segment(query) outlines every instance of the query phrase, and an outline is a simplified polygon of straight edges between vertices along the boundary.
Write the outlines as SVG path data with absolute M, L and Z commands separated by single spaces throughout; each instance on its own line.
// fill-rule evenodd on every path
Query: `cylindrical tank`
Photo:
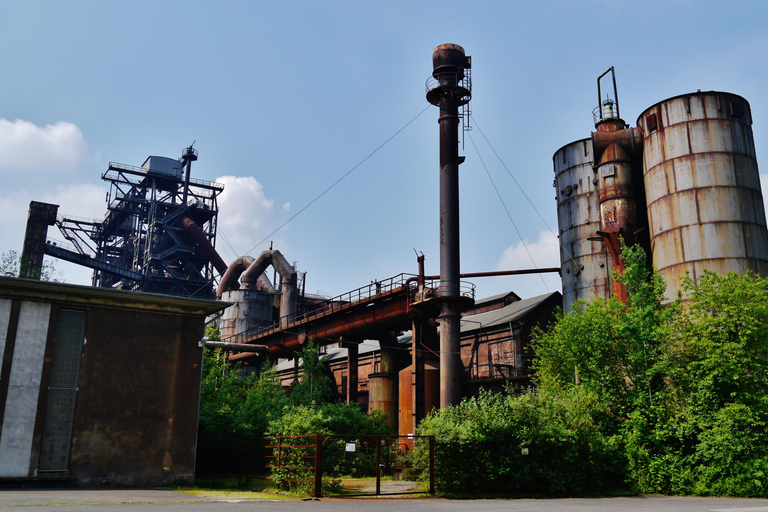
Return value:
M 387 421 L 392 430 L 396 432 L 398 424 L 398 384 L 396 374 L 390 373 L 373 373 L 369 375 L 369 411 L 379 410 L 387 413 Z
M 240 289 L 224 291 L 220 300 L 234 304 L 225 310 L 220 321 L 220 332 L 222 339 L 238 334 L 257 327 L 273 323 L 273 308 L 275 293 L 260 291 L 256 289 Z
M 743 272 L 750 270 L 764 276 L 768 275 L 768 231 L 751 126 L 752 120 L 750 106 L 744 98 L 730 93 L 709 91 L 678 96 L 663 101 L 645 110 L 638 118 L 638 126 L 643 130 L 644 174 L 653 263 L 667 283 L 667 299 L 672 300 L 680 288 L 680 278 L 688 271 L 694 280 L 706 269 L 722 274 L 732 271 Z
M 602 241 L 594 235 L 600 228 L 600 204 L 597 187 L 598 177 L 593 168 L 593 147 L 591 138 L 573 142 L 559 149 L 553 156 L 555 177 L 554 184 L 557 202 L 561 260 L 561 273 L 563 289 L 563 309 L 568 312 L 577 299 L 589 300 L 598 297 L 609 297 L 611 288 L 609 279 L 611 263 Z

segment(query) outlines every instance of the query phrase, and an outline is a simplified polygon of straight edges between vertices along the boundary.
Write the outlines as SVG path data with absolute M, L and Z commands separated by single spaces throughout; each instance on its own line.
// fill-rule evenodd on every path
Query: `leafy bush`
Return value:
M 623 481 L 622 460 L 618 449 L 598 431 L 593 413 L 601 406 L 583 387 L 572 386 L 560 393 L 530 391 L 518 397 L 482 392 L 478 397 L 464 400 L 459 405 L 434 412 L 419 425 L 418 435 L 435 435 L 435 484 L 441 491 L 461 494 L 554 495 L 558 496 L 604 492 L 621 486 Z M 422 447 L 417 452 L 417 465 L 426 471 L 426 450 Z
M 299 405 L 286 406 L 281 416 L 270 423 L 267 433 L 271 436 L 301 436 L 318 434 L 331 435 L 344 435 L 342 439 L 330 437 L 324 439 L 322 468 L 325 476 L 336 477 L 344 475 L 367 476 L 375 473 L 375 454 L 365 450 L 360 450 L 350 454 L 345 451 L 345 443 L 354 442 L 362 447 L 368 440 L 363 436 L 376 435 L 386 435 L 391 433 L 385 416 L 377 412 L 370 414 L 363 413 L 357 404 L 332 403 L 328 404 L 307 406 Z M 273 477 L 278 481 L 285 481 L 298 478 L 299 473 L 306 479 L 307 472 L 301 469 L 297 472 L 273 470 Z M 315 457 L 315 448 L 296 448 L 290 452 L 290 456 L 303 457 Z M 301 445 L 314 444 L 314 438 L 302 438 Z M 273 446 L 277 445 L 278 440 L 272 439 Z M 289 440 L 284 440 L 285 444 L 295 444 Z
M 662 305 L 664 282 L 648 268 L 642 250 L 624 248 L 623 254 L 627 267 L 624 275 L 615 277 L 625 285 L 630 296 L 627 305 L 612 299 L 580 303 L 546 332 L 539 332 L 535 343 L 538 356 L 537 385 L 548 392 L 565 391 L 578 383 L 607 408 L 607 415 L 598 408 L 592 415 L 600 431 L 624 451 L 629 482 L 636 491 L 653 493 L 746 496 L 768 496 L 768 281 L 751 273 L 719 275 L 705 271 L 694 281 L 689 277 L 683 278 L 682 295 L 672 304 Z

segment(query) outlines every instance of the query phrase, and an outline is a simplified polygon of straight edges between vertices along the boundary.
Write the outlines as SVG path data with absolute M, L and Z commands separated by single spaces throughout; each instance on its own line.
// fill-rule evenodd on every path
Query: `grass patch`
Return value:
M 272 492 L 256 491 L 230 490 L 203 488 L 183 488 L 175 489 L 175 491 L 212 500 L 296 500 L 296 498 L 282 494 L 276 494 Z

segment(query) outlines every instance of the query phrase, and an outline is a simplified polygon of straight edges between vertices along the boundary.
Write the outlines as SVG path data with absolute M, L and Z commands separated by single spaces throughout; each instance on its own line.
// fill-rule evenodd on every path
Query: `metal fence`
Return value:
M 214 487 L 249 488 L 255 477 L 263 475 L 265 462 L 264 461 L 263 438 L 259 436 L 245 437 L 239 437 L 232 439 L 224 439 L 202 435 L 198 437 L 196 462 L 195 467 L 195 480 L 197 485 Z
M 267 467 L 279 488 L 283 486 L 318 497 L 325 495 L 354 496 L 371 496 L 434 493 L 434 440 L 433 436 L 335 435 L 318 435 L 266 437 Z M 420 468 L 428 467 L 428 474 L 424 475 L 422 469 L 414 470 L 414 464 L 418 459 Z

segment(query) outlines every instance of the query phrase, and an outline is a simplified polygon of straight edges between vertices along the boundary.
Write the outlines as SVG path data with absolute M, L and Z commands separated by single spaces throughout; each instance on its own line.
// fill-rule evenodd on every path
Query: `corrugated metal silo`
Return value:
M 593 169 L 593 147 L 591 139 L 583 139 L 564 146 L 555 153 L 553 157 L 555 176 L 554 184 L 557 197 L 563 291 L 563 309 L 568 312 L 577 299 L 589 300 L 598 297 L 609 297 L 611 288 L 609 278 L 610 260 L 602 242 L 598 239 L 590 240 L 600 228 L 600 210 L 598 193 L 596 185 L 597 177 Z
M 638 126 L 643 130 L 644 162 L 644 180 L 646 191 L 653 263 L 667 283 L 667 298 L 673 298 L 679 289 L 681 277 L 688 271 L 694 279 L 706 269 L 720 273 L 754 271 L 764 276 L 768 275 L 768 233 L 753 139 L 751 111 L 748 102 L 740 96 L 721 92 L 698 92 L 667 99 L 645 110 L 638 118 Z

